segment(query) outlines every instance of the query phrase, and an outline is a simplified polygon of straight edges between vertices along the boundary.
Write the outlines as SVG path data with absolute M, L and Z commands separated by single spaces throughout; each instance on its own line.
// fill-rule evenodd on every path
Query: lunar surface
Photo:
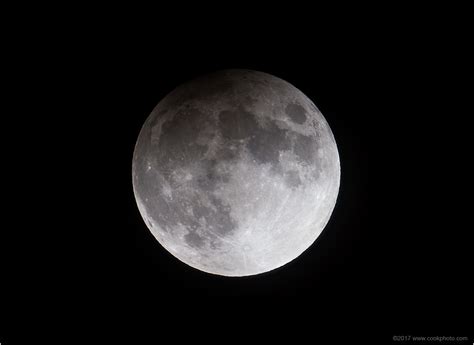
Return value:
M 178 259 L 195 268 L 209 273 L 226 276 L 245 276 L 258 274 L 275 269 L 295 259 L 313 243 L 327 224 L 336 202 L 340 179 L 340 164 L 336 143 L 328 123 L 310 99 L 286 81 L 265 73 L 245 70 L 224 70 L 186 83 L 168 94 L 154 109 L 142 127 L 135 148 L 132 167 L 133 188 L 139 210 L 147 226 L 162 246 Z

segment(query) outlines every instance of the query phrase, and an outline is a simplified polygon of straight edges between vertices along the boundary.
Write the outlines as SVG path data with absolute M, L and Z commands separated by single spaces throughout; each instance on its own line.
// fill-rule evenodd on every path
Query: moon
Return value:
M 181 85 L 165 97 L 154 109 L 145 122 L 138 137 L 133 155 L 132 170 L 133 190 L 140 213 L 149 229 L 161 245 L 179 260 L 201 271 L 224 276 L 246 276 L 260 274 L 280 267 L 295 259 L 312 244 L 324 229 L 335 206 L 340 184 L 340 162 L 335 139 L 327 122 L 314 103 L 299 90 L 286 81 L 265 73 L 247 70 L 222 70 Z

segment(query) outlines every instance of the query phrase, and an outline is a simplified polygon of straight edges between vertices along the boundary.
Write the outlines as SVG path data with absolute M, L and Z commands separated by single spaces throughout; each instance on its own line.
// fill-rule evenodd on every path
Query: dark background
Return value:
M 301 17 L 302 9 L 278 17 L 249 15 L 249 21 L 232 16 L 217 16 L 184 18 L 161 10 L 151 20 L 112 19 L 114 25 L 101 23 L 114 15 L 98 15 L 93 26 L 81 20 L 74 29 L 60 34 L 56 25 L 41 33 L 29 32 L 28 49 L 13 72 L 25 70 L 34 96 L 22 96 L 13 108 L 22 116 L 13 116 L 12 135 L 26 140 L 7 141 L 7 155 L 12 157 L 15 178 L 19 178 L 25 191 L 14 196 L 12 215 L 26 232 L 10 226 L 4 233 L 9 237 L 4 250 L 5 330 L 20 329 L 16 334 L 25 334 L 23 324 L 40 324 L 38 333 L 49 339 L 61 332 L 88 340 L 92 329 L 106 338 L 150 335 L 153 340 L 170 333 L 175 338 L 221 339 L 218 334 L 249 340 L 256 332 L 265 339 L 291 333 L 293 338 L 329 333 L 330 339 L 363 340 L 391 343 L 393 335 L 467 335 L 471 268 L 468 229 L 453 215 L 463 213 L 462 203 L 449 193 L 454 182 L 447 182 L 447 167 L 460 159 L 447 149 L 445 135 L 453 129 L 440 108 L 443 97 L 433 91 L 443 83 L 438 61 L 440 35 L 432 42 L 426 31 L 402 35 L 396 20 L 388 31 L 381 29 L 385 16 L 368 23 L 348 10 L 326 19 L 322 14 Z M 226 278 L 197 271 L 174 258 L 153 237 L 138 213 L 132 190 L 131 165 L 134 146 L 142 124 L 158 102 L 179 84 L 206 73 L 227 68 L 253 69 L 275 75 L 295 85 L 315 103 L 330 124 L 338 146 L 341 163 L 341 185 L 338 200 L 330 221 L 315 243 L 299 257 L 283 267 L 261 275 L 241 278 Z M 35 197 L 24 201 L 33 189 Z M 236 9 L 220 9 L 229 14 Z M 31 165 L 37 170 L 32 178 Z

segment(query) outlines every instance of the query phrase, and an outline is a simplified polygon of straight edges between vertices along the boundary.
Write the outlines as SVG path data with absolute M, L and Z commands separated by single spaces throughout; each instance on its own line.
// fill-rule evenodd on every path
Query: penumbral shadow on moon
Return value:
M 339 188 L 340 170 L 338 151 L 330 127 L 315 105 L 300 91 L 287 82 L 265 73 L 245 70 L 224 70 L 192 81 L 177 88 L 158 104 L 143 125 L 135 147 L 132 168 L 134 194 L 141 214 L 150 230 L 164 248 L 186 264 L 205 272 L 226 276 L 245 276 L 263 273 L 281 266 L 296 258 L 314 242 L 324 228 L 334 208 Z

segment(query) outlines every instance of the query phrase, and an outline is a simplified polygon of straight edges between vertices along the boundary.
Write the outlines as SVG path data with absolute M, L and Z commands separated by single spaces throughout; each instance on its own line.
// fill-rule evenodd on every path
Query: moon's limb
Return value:
M 158 241 L 177 258 L 189 265 L 206 272 L 228 276 L 242 276 L 262 273 L 279 267 L 294 259 L 310 246 L 323 230 L 334 208 L 339 188 L 340 172 L 339 158 L 335 141 L 329 126 L 315 105 L 300 91 L 285 81 L 261 72 L 238 70 L 226 70 L 190 82 L 178 88 L 163 99 L 152 112 L 142 128 L 135 148 L 132 171 L 134 192 L 141 215 Z

